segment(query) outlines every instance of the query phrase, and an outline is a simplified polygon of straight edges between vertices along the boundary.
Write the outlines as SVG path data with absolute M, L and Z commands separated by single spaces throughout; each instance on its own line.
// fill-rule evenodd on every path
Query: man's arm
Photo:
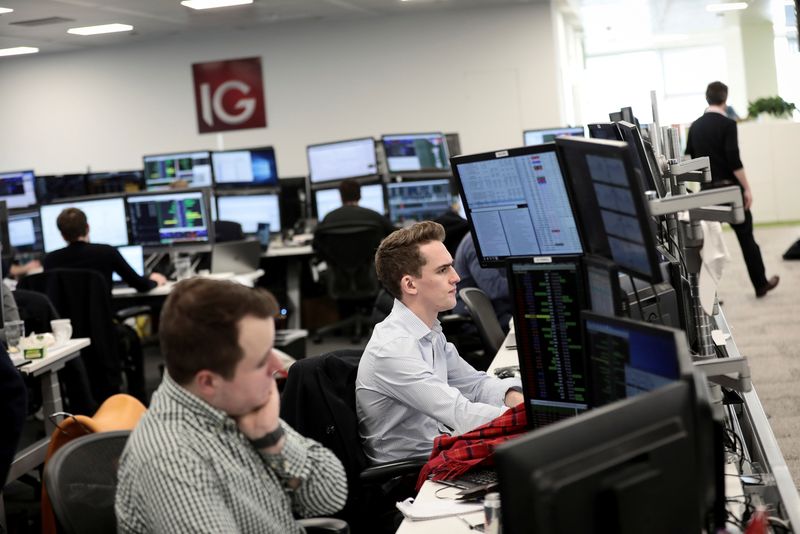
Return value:
M 725 146 L 726 158 L 735 177 L 739 182 L 743 190 L 743 201 L 745 210 L 749 210 L 752 203 L 752 192 L 744 170 L 740 155 L 738 144 L 738 131 L 736 123 L 732 122 L 726 131 L 725 142 Z
M 458 389 L 468 398 L 474 401 L 499 406 L 513 407 L 522 402 L 521 383 L 520 378 L 512 378 L 500 379 L 475 370 L 472 366 L 462 359 L 453 345 L 448 342 L 445 349 L 448 360 L 448 383 Z
M 112 268 L 122 279 L 127 284 L 140 292 L 146 292 L 155 287 L 160 283 L 156 280 L 152 280 L 138 275 L 122 256 L 118 250 L 114 249 L 112 259 Z
M 743 189 L 743 194 L 744 209 L 749 210 L 752 204 L 753 198 L 751 189 L 748 181 L 745 174 L 744 167 L 733 171 L 734 175 L 741 185 Z

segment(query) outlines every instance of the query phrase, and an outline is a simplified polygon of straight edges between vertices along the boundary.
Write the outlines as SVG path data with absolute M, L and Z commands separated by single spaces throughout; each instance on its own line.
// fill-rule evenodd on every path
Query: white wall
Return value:
M 386 133 L 437 130 L 460 133 L 462 150 L 466 153 L 521 145 L 523 129 L 561 125 L 555 45 L 549 4 L 541 4 L 334 23 L 315 22 L 188 38 L 183 36 L 140 45 L 68 53 L 3 59 L 0 63 L 0 170 L 32 168 L 39 174 L 115 170 L 140 168 L 142 155 L 176 150 L 230 148 L 264 145 L 275 145 L 280 176 L 306 175 L 305 148 L 307 144 Z M 261 56 L 267 104 L 268 128 L 220 134 L 197 134 L 191 75 L 191 63 Z

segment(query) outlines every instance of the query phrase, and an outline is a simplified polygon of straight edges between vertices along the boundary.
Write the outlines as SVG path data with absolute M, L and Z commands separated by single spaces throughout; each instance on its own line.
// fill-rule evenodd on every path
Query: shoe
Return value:
M 780 280 L 779 276 L 775 276 L 771 277 L 768 281 L 766 285 L 756 291 L 756 297 L 760 298 L 764 297 L 767 293 L 775 288 L 778 284 Z

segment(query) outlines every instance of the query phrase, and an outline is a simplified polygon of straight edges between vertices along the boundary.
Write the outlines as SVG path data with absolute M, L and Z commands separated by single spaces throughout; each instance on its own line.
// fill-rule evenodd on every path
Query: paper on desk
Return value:
M 712 314 L 717 287 L 725 266 L 729 260 L 729 253 L 723 238 L 721 223 L 712 221 L 700 221 L 703 233 L 703 247 L 701 251 L 702 265 L 699 278 L 699 291 L 701 304 L 705 312 L 710 315 Z
M 396 503 L 396 506 L 403 514 L 407 518 L 414 521 L 419 520 L 425 520 L 471 513 L 483 511 L 483 503 L 466 503 L 448 499 L 424 502 L 415 502 L 413 498 L 409 498 L 404 501 Z

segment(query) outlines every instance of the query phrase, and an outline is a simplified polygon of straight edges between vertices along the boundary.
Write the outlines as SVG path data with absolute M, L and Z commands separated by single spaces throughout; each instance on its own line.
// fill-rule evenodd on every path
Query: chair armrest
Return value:
M 334 534 L 349 534 L 350 531 L 348 523 L 343 520 L 335 518 L 322 517 L 320 518 L 306 518 L 297 520 L 296 522 L 305 528 L 308 534 L 323 534 L 327 533 Z
M 140 315 L 153 313 L 151 307 L 147 305 L 141 305 L 137 306 L 133 306 L 129 307 L 116 311 L 114 315 L 117 320 L 123 321 L 126 319 Z
M 385 481 L 395 477 L 418 473 L 428 460 L 428 457 L 419 457 L 379 464 L 371 466 L 363 470 L 360 474 L 360 480 L 364 483 L 376 483 Z

